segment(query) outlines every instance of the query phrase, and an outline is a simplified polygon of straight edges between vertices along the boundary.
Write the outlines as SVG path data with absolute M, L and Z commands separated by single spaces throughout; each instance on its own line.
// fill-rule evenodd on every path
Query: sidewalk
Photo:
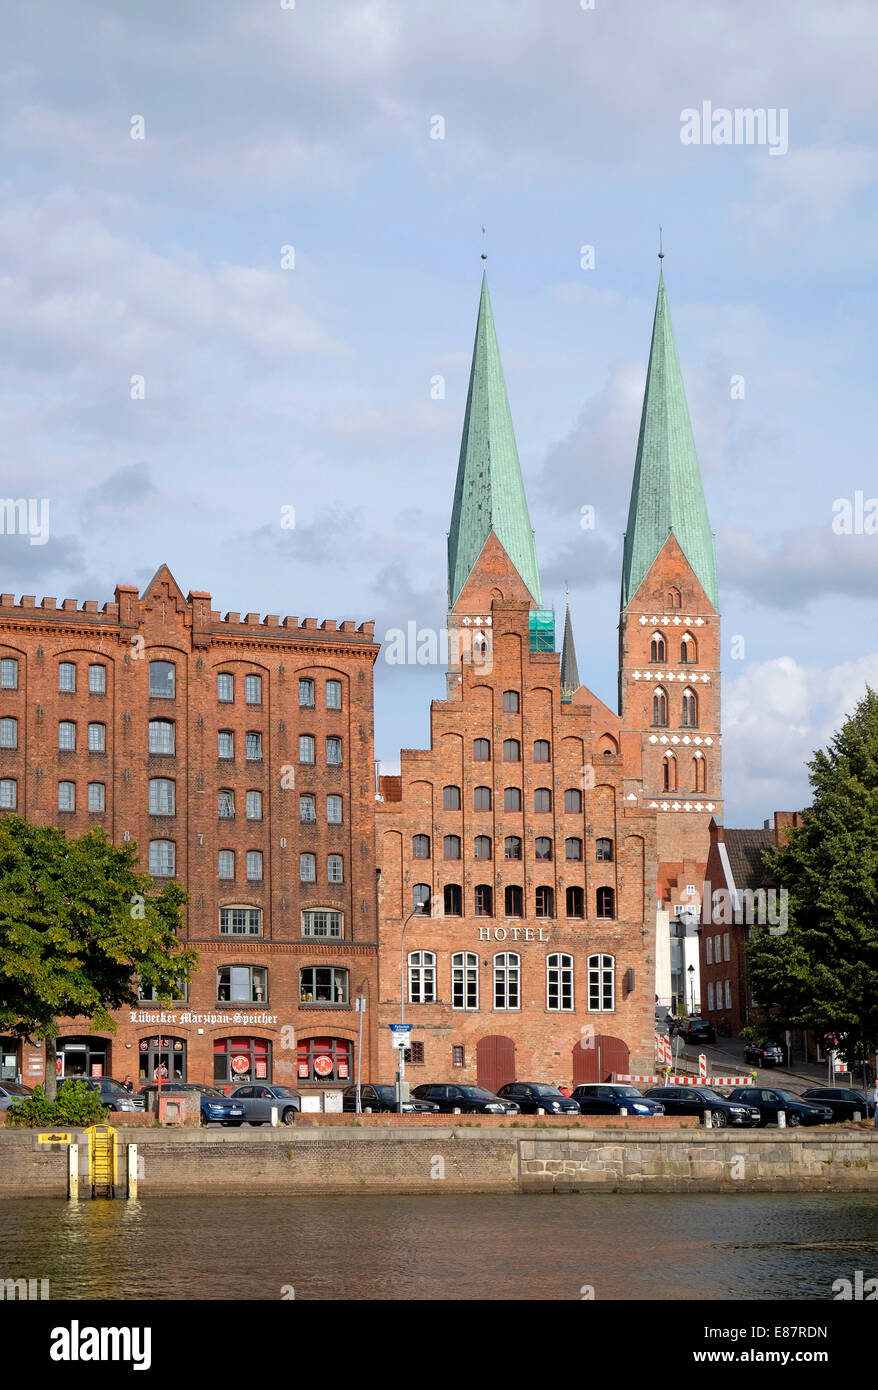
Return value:
M 737 1074 L 755 1074 L 759 1083 L 772 1085 L 797 1091 L 819 1086 L 838 1085 L 846 1086 L 852 1082 L 846 1073 L 829 1080 L 828 1063 L 812 1063 L 797 1059 L 794 1052 L 791 1067 L 755 1068 L 753 1064 L 744 1062 L 745 1041 L 735 1037 L 718 1039 L 716 1044 L 704 1046 L 703 1050 L 708 1059 L 708 1071 L 717 1068 L 717 1074 L 725 1073 L 730 1067 Z M 854 1089 L 860 1088 L 862 1079 L 855 1076 L 852 1083 Z

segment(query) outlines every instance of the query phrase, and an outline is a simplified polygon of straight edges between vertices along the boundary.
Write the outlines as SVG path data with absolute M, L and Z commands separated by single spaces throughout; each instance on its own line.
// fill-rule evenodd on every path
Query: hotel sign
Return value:
M 522 927 L 478 927 L 479 941 L 487 941 L 504 942 L 508 940 L 525 942 L 532 941 L 545 942 L 549 940 L 548 928 Z

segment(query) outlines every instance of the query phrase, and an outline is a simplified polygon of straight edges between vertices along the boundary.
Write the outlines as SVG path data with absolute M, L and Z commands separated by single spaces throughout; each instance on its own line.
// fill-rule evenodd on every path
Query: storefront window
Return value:
M 62 1077 L 98 1077 L 110 1075 L 108 1064 L 109 1045 L 107 1039 L 91 1036 L 59 1038 L 57 1045 L 57 1076 Z
M 298 1075 L 299 1081 L 333 1082 L 349 1080 L 352 1073 L 352 1044 L 349 1040 L 327 1037 L 318 1037 L 300 1040 L 297 1051 Z
M 239 1036 L 216 1039 L 213 1044 L 214 1058 L 214 1079 L 216 1083 L 228 1082 L 241 1083 L 259 1080 L 271 1081 L 271 1045 L 266 1039 Z
M 186 1081 L 186 1044 L 183 1039 L 165 1036 L 140 1039 L 139 1047 L 139 1079 L 141 1084 L 157 1082 L 160 1077 L 162 1081 Z

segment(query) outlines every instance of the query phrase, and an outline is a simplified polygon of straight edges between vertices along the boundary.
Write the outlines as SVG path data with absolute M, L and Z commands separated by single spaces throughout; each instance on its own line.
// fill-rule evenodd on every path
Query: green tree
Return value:
M 157 892 L 150 876 L 138 870 L 135 843 L 114 846 L 100 828 L 71 839 L 59 828 L 33 825 L 16 815 L 0 820 L 0 1032 L 46 1041 L 46 1099 L 55 1100 L 58 1019 L 84 1017 L 106 1031 L 115 1027 L 110 1011 L 137 1003 L 136 983 L 154 988 L 162 1001 L 176 996 L 178 981 L 187 980 L 197 960 L 197 952 L 180 948 L 181 908 L 187 899 L 180 885 L 170 880 Z
M 849 1060 L 865 1058 L 878 1043 L 878 695 L 870 688 L 824 750 L 817 751 L 808 765 L 814 801 L 783 848 L 766 853 L 765 865 L 789 895 L 786 934 L 766 926 L 755 926 L 748 951 L 748 974 L 754 997 L 776 1024 L 811 1029 L 820 1037 L 834 1033 Z

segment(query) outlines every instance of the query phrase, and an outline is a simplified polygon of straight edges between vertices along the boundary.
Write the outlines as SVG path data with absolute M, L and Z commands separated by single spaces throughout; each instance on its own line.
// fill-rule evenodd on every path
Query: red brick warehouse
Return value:
M 134 586 L 118 585 L 113 603 L 21 599 L 0 595 L 0 807 L 37 823 L 61 825 L 73 835 L 101 825 L 114 842 L 136 841 L 143 866 L 159 880 L 176 876 L 190 893 L 184 940 L 199 951 L 200 965 L 186 997 L 162 1008 L 150 999 L 119 1015 L 117 1032 L 90 1032 L 82 1019 L 63 1022 L 59 1044 L 60 1072 L 150 1079 L 163 1064 L 171 1078 L 221 1082 L 261 1078 L 307 1087 L 346 1084 L 355 1076 L 358 992 L 377 1002 L 377 940 L 374 856 L 373 667 L 377 653 L 372 625 L 213 612 L 209 593 L 183 592 L 164 565 L 140 597 Z M 0 1042 L 4 1062 L 31 1084 L 43 1079 L 43 1052 L 6 1038 Z M 362 1059 L 365 1076 L 373 1069 L 375 1010 L 367 1007 Z

